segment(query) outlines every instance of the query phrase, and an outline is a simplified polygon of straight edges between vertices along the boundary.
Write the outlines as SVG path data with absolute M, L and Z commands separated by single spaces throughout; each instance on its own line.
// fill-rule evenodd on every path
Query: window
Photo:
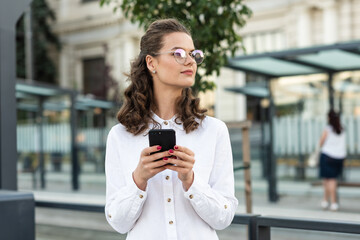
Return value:
M 84 59 L 83 62 L 83 86 L 84 94 L 91 94 L 100 99 L 106 99 L 107 95 L 107 91 L 105 81 L 106 72 L 105 63 L 105 59 L 101 57 L 102 58 Z
M 243 36 L 243 42 L 248 54 L 267 52 L 276 51 L 286 48 L 285 37 L 283 33 L 279 30 L 273 30 L 275 31 L 259 32 Z

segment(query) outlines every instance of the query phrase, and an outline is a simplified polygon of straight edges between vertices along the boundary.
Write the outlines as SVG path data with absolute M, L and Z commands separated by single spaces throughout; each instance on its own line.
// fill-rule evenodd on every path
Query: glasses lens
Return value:
M 195 60 L 197 64 L 201 64 L 203 62 L 204 58 L 204 53 L 200 50 L 194 50 L 191 54 L 194 60 Z
M 186 54 L 185 50 L 181 49 L 176 49 L 174 52 L 174 56 L 177 62 L 181 64 L 184 64 L 186 60 Z

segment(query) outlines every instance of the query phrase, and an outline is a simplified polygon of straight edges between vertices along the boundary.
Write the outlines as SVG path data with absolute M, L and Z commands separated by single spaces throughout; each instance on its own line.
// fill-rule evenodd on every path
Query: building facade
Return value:
M 237 55 L 248 54 L 253 54 L 322 45 L 351 41 L 360 39 L 360 0 L 354 0 L 278 0 L 274 1 L 258 0 L 250 0 L 245 2 L 253 11 L 253 17 L 247 21 L 246 26 L 239 30 L 244 42 L 246 53 L 240 52 Z M 302 100 L 305 110 L 302 114 L 312 116 L 319 114 L 325 115 L 328 108 L 328 100 L 325 83 L 328 76 L 320 74 L 321 75 L 292 77 L 271 80 L 271 85 L 275 98 L 275 102 L 277 106 L 295 105 Z M 224 90 L 225 87 L 240 86 L 245 83 L 249 83 L 255 77 L 239 73 L 235 73 L 231 70 L 225 70 L 217 80 L 218 85 L 216 107 L 217 116 L 225 120 L 241 120 L 240 116 L 244 116 L 243 112 L 244 104 L 231 93 Z M 336 103 L 336 108 L 348 114 L 358 113 L 360 104 L 358 93 L 345 93 L 345 97 L 339 90 L 344 85 L 344 81 L 350 79 L 353 84 L 358 84 L 360 80 L 359 72 L 342 72 L 334 76 L 334 83 Z M 314 97 L 308 88 L 318 86 L 318 90 L 324 93 L 320 96 Z M 248 111 L 247 117 L 252 118 Z
M 130 62 L 139 52 L 139 41 L 143 31 L 135 25 L 126 20 L 120 10 L 113 14 L 113 6 L 106 5 L 101 8 L 98 1 L 88 0 L 47 0 L 58 15 L 54 30 L 60 37 L 63 46 L 59 58 L 59 86 L 74 88 L 85 94 L 92 94 L 97 97 L 111 99 L 114 93 L 113 88 L 107 89 L 103 80 L 107 69 L 112 79 L 118 83 L 117 87 L 122 91 L 126 85 L 126 78 L 123 73 L 128 71 Z M 306 47 L 360 39 L 360 0 L 278 0 L 274 1 L 260 0 L 250 0 L 245 2 L 253 11 L 253 16 L 247 22 L 246 26 L 238 31 L 243 38 L 247 54 L 277 51 L 286 49 Z M 225 87 L 243 86 L 255 77 L 246 74 L 223 67 L 220 76 L 214 78 L 218 88 L 212 93 L 202 94 L 203 106 L 214 109 L 214 116 L 226 121 L 236 121 L 248 118 L 253 119 L 252 113 L 247 112 L 246 97 L 225 91 Z M 298 85 L 315 81 L 315 85 L 326 80 L 326 76 L 304 76 L 300 78 L 293 78 L 277 79 L 272 82 L 272 88 L 279 89 L 274 92 L 276 104 L 286 104 L 297 102 L 300 98 L 304 98 Z M 335 75 L 335 84 L 349 78 L 356 83 L 360 77 L 357 71 Z M 311 99 L 303 104 L 311 107 L 315 103 Z M 321 99 L 321 104 L 326 104 L 326 93 Z M 296 94 L 290 91 L 287 89 L 295 89 Z M 246 54 L 240 51 L 238 55 Z
M 130 60 L 136 56 L 138 52 L 139 41 L 142 31 L 135 25 L 126 20 L 120 11 L 113 13 L 113 6 L 108 6 L 100 7 L 99 1 L 83 0 L 49 0 L 49 2 L 56 13 L 57 19 L 56 23 L 53 28 L 60 38 L 62 45 L 62 49 L 59 58 L 59 85 L 63 87 L 76 89 L 85 94 L 92 94 L 99 98 L 107 99 L 111 99 L 113 93 L 113 89 L 107 89 L 103 80 L 108 70 L 110 77 L 118 83 L 118 89 L 124 89 L 126 77 L 123 74 L 129 71 L 129 66 Z M 102 89 L 104 91 L 96 91 Z

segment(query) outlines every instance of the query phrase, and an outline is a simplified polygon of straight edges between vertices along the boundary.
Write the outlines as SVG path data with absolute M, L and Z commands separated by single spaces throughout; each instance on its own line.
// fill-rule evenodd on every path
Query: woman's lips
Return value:
M 182 73 L 188 75 L 193 75 L 193 71 L 191 70 L 187 70 L 180 73 Z

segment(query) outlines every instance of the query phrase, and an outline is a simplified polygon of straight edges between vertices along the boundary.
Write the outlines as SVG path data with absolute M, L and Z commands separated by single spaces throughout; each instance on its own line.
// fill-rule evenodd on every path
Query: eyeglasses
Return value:
M 188 55 L 184 49 L 175 49 L 177 50 L 166 52 L 154 54 L 156 55 L 154 56 L 158 55 L 172 53 L 175 59 L 179 64 L 183 64 L 186 62 L 187 58 Z M 200 50 L 195 50 L 190 52 L 189 51 L 189 55 L 192 59 L 196 60 L 195 61 L 198 65 L 202 63 L 204 59 L 204 53 Z

